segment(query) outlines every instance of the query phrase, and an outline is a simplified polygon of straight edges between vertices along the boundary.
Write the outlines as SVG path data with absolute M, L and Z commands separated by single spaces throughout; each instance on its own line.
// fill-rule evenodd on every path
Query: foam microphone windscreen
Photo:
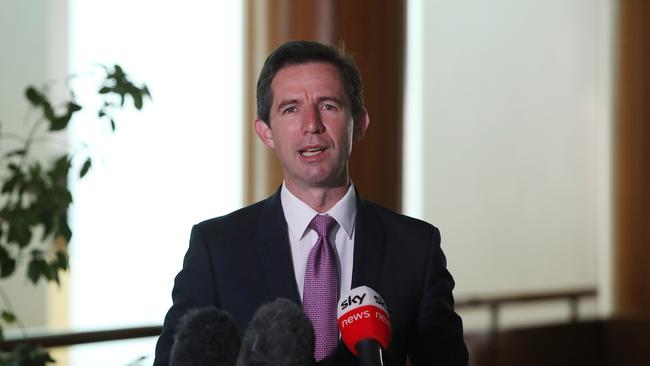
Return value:
M 170 357 L 170 366 L 235 366 L 241 344 L 241 338 L 238 328 L 229 314 L 214 307 L 203 308 L 191 310 L 180 319 Z
M 309 319 L 300 307 L 288 299 L 279 298 L 272 302 L 262 305 L 256 312 L 249 324 L 244 334 L 241 350 L 237 362 L 237 366 L 310 366 L 315 364 L 314 357 L 314 334 L 313 327 Z
M 362 341 L 372 340 L 377 342 L 382 349 L 386 349 L 389 343 L 391 330 L 390 320 L 386 306 L 382 298 L 373 290 L 366 286 L 362 286 L 353 289 L 346 295 L 339 298 L 338 311 L 338 323 L 342 339 L 348 348 L 353 354 L 357 355 L 357 344 Z

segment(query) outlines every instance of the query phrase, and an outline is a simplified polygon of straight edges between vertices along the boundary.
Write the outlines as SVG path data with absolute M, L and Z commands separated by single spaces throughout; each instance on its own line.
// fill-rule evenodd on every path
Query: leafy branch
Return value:
M 68 209 L 73 200 L 68 184 L 69 177 L 84 178 L 92 167 L 92 157 L 86 153 L 82 158 L 84 162 L 79 166 L 73 163 L 74 154 L 62 153 L 46 163 L 33 158 L 31 154 L 34 143 L 45 138 L 38 133 L 43 133 L 48 137 L 66 129 L 83 108 L 77 101 L 72 87 L 67 83 L 68 97 L 63 102 L 55 103 L 47 86 L 40 88 L 28 85 L 24 94 L 32 111 L 39 116 L 32 122 L 26 137 L 3 132 L 0 124 L 0 143 L 8 139 L 18 143 L 19 147 L 0 155 L 0 164 L 8 176 L 0 180 L 0 280 L 13 275 L 23 260 L 27 262 L 27 278 L 35 285 L 41 280 L 60 284 L 60 273 L 69 270 L 67 246 L 72 236 L 72 231 L 68 222 Z M 103 78 L 96 91 L 101 100 L 101 106 L 96 113 L 98 120 L 108 122 L 112 132 L 116 130 L 115 111 L 125 108 L 125 101 L 129 99 L 137 110 L 141 110 L 146 100 L 151 98 L 148 87 L 135 85 L 119 65 L 108 66 L 100 65 L 103 71 Z M 44 365 L 51 360 L 47 352 L 27 347 L 18 347 L 10 354 L 0 353 L 0 365 L 22 363 L 8 363 L 12 356 L 21 357 L 30 365 Z M 17 319 L 8 302 L 8 298 L 3 296 L 4 307 L 0 313 L 4 324 L 16 323 Z M 2 329 L 0 325 L 0 340 L 2 340 Z

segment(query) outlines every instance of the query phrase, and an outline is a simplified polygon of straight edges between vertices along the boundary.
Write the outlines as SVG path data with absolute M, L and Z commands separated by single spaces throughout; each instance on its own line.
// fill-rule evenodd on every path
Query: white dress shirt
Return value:
M 302 300 L 306 265 L 309 253 L 318 238 L 317 233 L 308 227 L 313 217 L 319 213 L 293 195 L 283 183 L 281 190 L 281 203 L 288 226 L 288 231 L 295 276 L 300 296 Z M 334 218 L 338 224 L 332 230 L 329 234 L 329 242 L 336 250 L 340 294 L 344 294 L 351 290 L 354 247 L 354 232 L 356 216 L 356 196 L 354 188 L 351 183 L 348 191 L 331 209 L 324 213 Z

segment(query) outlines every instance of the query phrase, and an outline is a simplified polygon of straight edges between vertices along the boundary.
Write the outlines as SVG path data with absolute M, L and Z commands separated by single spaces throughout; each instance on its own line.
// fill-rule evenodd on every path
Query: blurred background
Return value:
M 100 158 L 83 181 L 70 181 L 75 200 L 70 215 L 74 235 L 69 247 L 71 268 L 60 286 L 30 284 L 20 272 L 1 285 L 30 334 L 159 326 L 170 304 L 173 279 L 181 267 L 193 223 L 221 215 L 274 193 L 281 181 L 280 165 L 252 133 L 256 77 L 268 52 L 287 39 L 311 39 L 344 46 L 361 68 L 371 125 L 366 138 L 354 148 L 351 164 L 352 180 L 366 198 L 439 226 L 449 267 L 456 280 L 455 298 L 465 325 L 472 364 L 608 365 L 647 364 L 649 355 L 636 345 L 650 344 L 650 200 L 645 188 L 650 182 L 650 72 L 650 3 L 643 0 L 401 0 L 281 0 L 199 1 L 3 0 L 0 4 L 0 119 L 3 131 L 22 131 L 28 105 L 22 95 L 26 86 L 92 72 L 96 64 L 121 64 L 135 80 L 148 84 L 153 100 L 142 112 L 121 111 L 115 135 L 106 140 L 90 120 L 97 117 L 89 113 L 78 118 L 65 140 L 70 149 L 86 141 Z M 156 336 L 52 349 L 59 365 L 126 365 L 144 357 L 141 364 L 151 364 Z M 40 145 L 37 152 L 46 160 L 49 147 Z M 93 94 L 75 96 L 92 104 Z

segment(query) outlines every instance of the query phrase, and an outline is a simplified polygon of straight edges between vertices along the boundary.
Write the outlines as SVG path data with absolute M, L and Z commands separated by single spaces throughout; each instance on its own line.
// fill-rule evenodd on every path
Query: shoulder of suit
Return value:
M 267 200 L 264 200 L 242 208 L 225 215 L 205 220 L 195 225 L 196 228 L 205 230 L 207 229 L 226 225 L 230 227 L 247 227 L 247 225 L 252 225 L 256 223 L 264 205 Z
M 433 232 L 438 233 L 438 228 L 431 224 L 423 220 L 401 214 L 370 201 L 364 200 L 362 203 L 362 211 L 375 213 L 381 224 L 386 229 L 394 228 L 397 229 L 408 230 L 422 232 Z

